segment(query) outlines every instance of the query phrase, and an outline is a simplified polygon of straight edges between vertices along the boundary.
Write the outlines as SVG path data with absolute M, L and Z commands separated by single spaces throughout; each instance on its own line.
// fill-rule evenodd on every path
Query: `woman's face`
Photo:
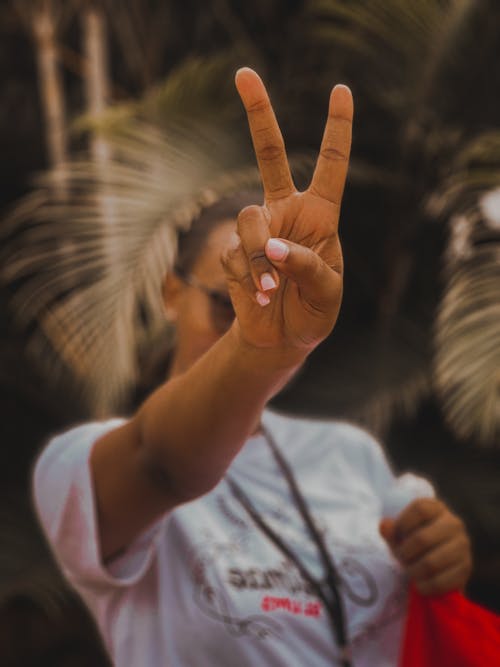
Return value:
M 170 372 L 170 377 L 185 371 L 221 337 L 230 324 L 226 304 L 204 292 L 201 286 L 215 291 L 228 298 L 228 293 L 225 276 L 220 260 L 221 253 L 230 243 L 236 228 L 235 221 L 228 220 L 218 224 L 209 234 L 204 248 L 196 260 L 187 278 L 192 277 L 195 284 L 190 284 L 173 273 L 167 275 L 164 288 L 164 298 L 167 315 L 176 325 L 176 345 Z

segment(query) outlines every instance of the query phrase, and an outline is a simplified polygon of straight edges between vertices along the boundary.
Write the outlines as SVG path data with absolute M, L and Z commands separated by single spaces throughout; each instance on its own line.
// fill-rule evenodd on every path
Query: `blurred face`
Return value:
M 196 260 L 188 275 L 184 279 L 174 274 L 167 274 L 164 290 L 164 297 L 167 316 L 174 321 L 176 329 L 176 345 L 170 373 L 170 377 L 185 371 L 221 337 L 231 324 L 231 309 L 224 271 L 220 261 L 221 252 L 230 242 L 236 228 L 234 220 L 220 222 L 209 234 L 204 248 Z

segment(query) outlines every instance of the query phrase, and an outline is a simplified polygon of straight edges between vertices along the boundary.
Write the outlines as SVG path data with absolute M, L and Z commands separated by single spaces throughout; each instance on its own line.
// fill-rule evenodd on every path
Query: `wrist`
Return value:
M 288 375 L 296 371 L 304 362 L 307 357 L 308 352 L 303 349 L 293 348 L 288 348 L 283 346 L 277 347 L 258 347 L 247 341 L 243 335 L 241 329 L 236 319 L 226 335 L 234 347 L 238 359 L 254 372 L 261 374 L 271 374 L 280 373 Z

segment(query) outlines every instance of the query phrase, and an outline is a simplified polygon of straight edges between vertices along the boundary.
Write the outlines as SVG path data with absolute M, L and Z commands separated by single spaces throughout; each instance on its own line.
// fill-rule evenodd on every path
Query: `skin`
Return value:
M 443 502 L 437 499 L 422 498 L 414 501 L 395 519 L 385 517 L 380 524 L 380 532 L 397 558 L 422 594 L 436 594 L 464 588 L 470 575 L 472 564 L 470 542 L 463 522 L 447 508 Z M 169 274 L 166 279 L 164 292 L 165 308 L 175 322 L 179 334 L 171 370 L 171 377 L 186 370 L 213 345 L 220 335 L 215 329 L 210 316 L 209 297 L 200 290 L 188 286 L 173 274 Z M 207 239 L 207 244 L 193 266 L 192 273 L 203 285 L 227 292 L 226 276 L 220 260 L 221 252 L 233 245 L 236 221 L 221 221 Z
M 221 225 L 210 237 L 192 272 L 202 283 L 219 289 L 227 285 L 237 317 L 227 333 L 220 337 L 211 326 L 206 295 L 169 275 L 165 284 L 165 300 L 180 332 L 170 380 L 149 397 L 134 416 L 123 426 L 102 437 L 93 448 L 91 459 L 103 559 L 110 558 L 160 515 L 209 491 L 219 482 L 236 454 L 257 425 L 265 405 L 300 367 L 311 351 L 334 329 L 342 297 L 343 263 L 337 225 L 349 158 L 353 109 L 351 93 L 346 86 L 335 86 L 330 97 L 328 117 L 315 171 L 308 190 L 299 193 L 293 184 L 282 137 L 264 85 L 256 73 L 244 67 L 236 76 L 236 86 L 245 107 L 264 190 L 264 205 L 244 208 L 235 223 Z M 427 593 L 463 587 L 470 568 L 470 550 L 464 528 L 440 501 L 426 501 L 425 511 L 420 508 L 421 501 L 416 501 L 394 520 L 382 521 L 381 531 L 398 558 Z
M 163 294 L 165 311 L 168 319 L 175 323 L 176 335 L 176 344 L 170 369 L 169 378 L 178 376 L 192 366 L 196 360 L 212 347 L 221 336 L 214 327 L 211 319 L 209 298 L 200 290 L 185 284 L 175 273 L 169 273 L 165 278 Z M 225 274 L 220 261 L 221 249 L 230 245 L 237 226 L 233 219 L 219 222 L 208 236 L 204 250 L 196 260 L 190 273 L 206 287 L 227 293 L 227 283 Z

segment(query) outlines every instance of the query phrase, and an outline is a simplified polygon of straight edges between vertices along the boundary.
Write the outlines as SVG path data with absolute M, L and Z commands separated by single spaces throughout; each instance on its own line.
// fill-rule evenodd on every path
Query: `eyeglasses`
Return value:
M 183 282 L 192 287 L 201 291 L 208 296 L 210 304 L 210 315 L 213 324 L 218 333 L 224 333 L 229 329 L 233 322 L 235 317 L 235 311 L 231 300 L 227 292 L 223 292 L 209 287 L 197 280 L 194 276 L 176 268 L 175 273 Z

